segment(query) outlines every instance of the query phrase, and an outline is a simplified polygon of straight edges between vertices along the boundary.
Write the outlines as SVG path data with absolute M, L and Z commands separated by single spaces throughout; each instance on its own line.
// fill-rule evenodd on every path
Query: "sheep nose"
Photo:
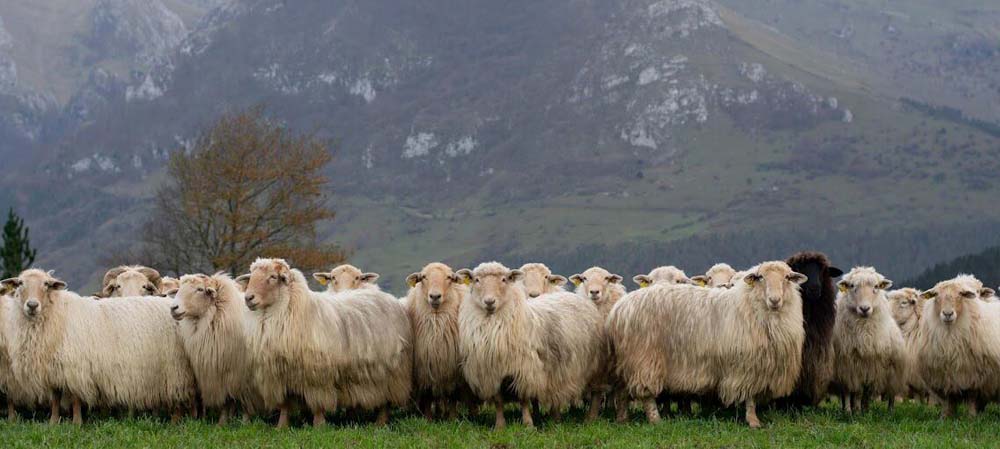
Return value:
M 491 298 L 484 300 L 484 304 L 487 306 L 491 306 L 495 305 L 496 301 L 495 299 Z
M 246 302 L 250 302 L 254 300 L 255 296 L 254 294 L 246 294 L 245 296 L 245 300 Z
M 531 292 L 533 293 L 529 293 L 529 297 L 534 298 L 536 298 L 541 295 L 540 294 L 535 292 Z
M 858 309 L 861 313 L 866 315 L 871 311 L 871 307 L 866 305 L 864 306 L 859 306 Z
M 780 304 L 780 299 L 778 298 L 768 298 L 767 301 L 768 301 L 768 305 L 772 308 L 777 308 Z
M 431 293 L 430 295 L 429 293 L 429 298 L 433 301 L 438 302 L 436 301 L 440 301 L 442 295 L 439 293 Z
M 39 306 L 39 302 L 35 300 L 30 300 L 26 303 L 27 307 L 31 310 L 36 310 Z
M 952 318 L 954 315 L 954 311 L 943 311 L 942 314 L 945 318 Z
M 600 293 L 600 291 L 598 290 L 590 290 L 589 292 L 591 296 L 598 296 Z
M 176 312 L 179 307 L 178 305 L 172 305 L 170 308 L 171 312 Z

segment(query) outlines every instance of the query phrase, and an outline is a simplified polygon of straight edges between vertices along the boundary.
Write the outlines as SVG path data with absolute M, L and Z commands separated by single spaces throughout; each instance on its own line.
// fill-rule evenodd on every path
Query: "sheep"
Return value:
M 692 276 L 691 281 L 697 285 L 706 286 L 716 288 L 731 288 L 737 279 L 735 276 L 738 272 L 729 265 L 725 263 L 719 263 L 714 265 L 706 271 L 705 275 Z
M 161 278 L 159 296 L 173 296 L 180 287 L 180 283 L 179 279 L 173 277 L 165 276 Z
M 170 315 L 179 323 L 179 333 L 196 378 L 202 403 L 206 408 L 220 408 L 219 426 L 225 425 L 230 415 L 229 405 L 233 402 L 239 402 L 247 412 L 257 410 L 260 400 L 253 385 L 253 368 L 249 342 L 254 326 L 253 319 L 236 284 L 228 275 L 220 273 L 212 276 L 202 274 L 181 276 Z
M 104 276 L 100 297 L 134 297 L 159 295 L 161 286 L 161 276 L 155 269 L 138 265 L 126 266 L 122 265 L 108 270 Z
M 893 284 L 871 267 L 855 267 L 838 282 L 837 313 L 833 333 L 833 342 L 835 358 L 834 383 L 841 395 L 843 408 L 848 413 L 867 410 L 870 399 L 873 395 L 883 395 L 887 400 L 888 409 L 892 411 L 896 394 L 903 393 L 907 366 L 906 348 L 900 329 L 893 319 L 885 292 Z
M 612 384 L 611 361 L 611 355 L 607 349 L 607 340 L 603 327 L 603 323 L 614 304 L 628 292 L 622 284 L 623 277 L 596 266 L 588 269 L 582 273 L 573 275 L 569 278 L 576 287 L 575 293 L 584 300 L 593 302 L 601 313 L 601 334 L 602 348 L 598 370 L 590 386 L 591 401 L 590 408 L 586 417 L 586 421 L 592 421 L 596 419 L 600 411 L 604 396 L 611 391 Z M 654 280 L 672 276 L 677 279 L 686 278 L 681 270 L 671 267 L 653 270 L 650 275 Z M 618 402 L 618 412 L 623 414 L 625 405 L 623 402 Z
M 7 296 L 6 288 L 0 288 L 0 397 L 4 398 L 6 402 L 7 419 L 12 421 L 16 419 L 15 401 L 16 403 L 18 393 L 12 368 L 8 350 L 8 343 L 6 335 L 6 323 L 9 316 L 17 311 L 12 298 Z
M 321 272 L 313 273 L 313 278 L 322 285 L 326 287 L 326 291 L 336 293 L 364 288 L 376 290 L 380 289 L 376 282 L 380 274 L 370 272 L 366 273 L 352 265 L 348 264 L 344 264 L 334 268 L 329 272 Z
M 567 282 L 566 278 L 560 275 L 553 274 L 547 266 L 541 263 L 528 263 L 521 266 L 520 270 L 524 273 L 521 283 L 529 298 L 536 298 L 543 294 L 559 292 L 565 291 L 563 287 Z
M 917 335 L 915 358 L 917 372 L 929 390 L 943 400 L 942 415 L 944 419 L 953 415 L 957 401 L 970 399 L 970 414 L 976 414 L 976 399 L 995 398 L 1000 389 L 1000 314 L 993 304 L 984 304 L 979 300 L 982 284 L 972 276 L 960 276 L 951 280 L 943 281 L 920 295 L 927 300 L 924 306 Z
M 727 406 L 737 403 L 745 403 L 745 418 L 751 428 L 760 428 L 755 406 L 758 401 L 786 396 L 793 391 L 801 369 L 801 352 L 805 337 L 799 287 L 807 278 L 780 261 L 762 263 L 753 269 L 731 289 L 711 288 L 690 285 L 662 284 L 633 291 L 620 300 L 611 310 L 606 325 L 616 359 L 615 372 L 631 396 L 642 400 L 648 421 L 656 423 L 660 420 L 655 398 L 663 392 L 702 395 L 714 394 Z
M 601 345 L 601 318 L 597 306 L 589 301 L 580 301 L 576 294 L 565 292 L 550 293 L 528 301 L 524 291 L 518 283 L 524 276 L 520 270 L 508 268 L 496 262 L 479 264 L 474 270 L 462 269 L 456 273 L 471 285 L 470 294 L 459 310 L 460 355 L 463 375 L 475 395 L 484 400 L 492 400 L 496 408 L 495 429 L 506 427 L 503 415 L 504 386 L 508 384 L 521 405 L 523 425 L 534 427 L 530 404 L 533 400 L 555 412 L 579 399 L 598 368 Z
M 683 271 L 673 265 L 658 267 L 650 271 L 648 275 L 644 275 L 640 274 L 633 277 L 633 282 L 637 284 L 641 289 L 659 283 L 682 284 L 694 284 L 693 280 L 686 275 Z
M 55 392 L 62 392 L 72 403 L 73 423 L 82 424 L 82 405 L 124 406 L 133 409 L 174 408 L 176 421 L 179 417 L 178 410 L 193 403 L 196 393 L 195 379 L 170 314 L 170 300 L 158 297 L 125 297 L 94 301 L 68 291 L 64 282 L 41 270 L 30 269 L 0 283 L 12 289 L 18 312 L 9 318 L 10 351 L 13 371 L 23 392 L 36 402 L 48 400 L 52 408 L 49 422 L 58 423 L 60 402 Z M 108 350 L 108 342 L 120 342 L 128 345 L 128 350 Z
M 251 265 L 250 274 L 245 279 L 245 299 L 249 308 L 255 312 L 256 331 L 252 333 L 251 348 L 254 353 L 255 379 L 265 407 L 280 410 L 278 428 L 288 426 L 288 399 L 291 394 L 301 395 L 313 414 L 313 425 L 325 425 L 325 413 L 340 407 L 356 407 L 380 410 L 377 425 L 387 424 L 389 405 L 401 406 L 409 399 L 412 383 L 412 331 L 404 308 L 393 296 L 375 289 L 358 289 L 335 294 L 311 292 L 304 276 L 283 260 L 259 258 Z
M 800 288 L 806 337 L 803 349 L 801 373 L 795 391 L 788 399 L 787 403 L 800 406 L 817 405 L 827 396 L 829 385 L 833 377 L 834 367 L 834 354 L 832 337 L 836 316 L 835 298 L 836 294 L 833 279 L 843 275 L 843 271 L 832 265 L 825 254 L 817 252 L 800 252 L 786 259 L 786 263 L 796 272 L 804 274 L 808 279 Z
M 890 305 L 893 318 L 900 329 L 906 346 L 907 364 L 906 385 L 912 394 L 924 394 L 928 391 L 924 383 L 916 371 L 916 361 L 915 357 L 917 336 L 919 327 L 919 323 L 922 317 L 922 308 L 926 300 L 921 297 L 921 291 L 911 288 L 904 288 L 890 291 L 885 295 Z
M 456 409 L 455 396 L 464 393 L 466 388 L 459 363 L 459 338 L 458 321 L 459 309 L 468 294 L 468 288 L 449 266 L 441 263 L 430 263 L 419 272 L 410 274 L 406 279 L 410 288 L 404 302 L 413 332 L 414 393 L 426 418 L 432 419 L 432 403 L 437 400 L 440 412 L 447 405 L 451 407 L 452 414 Z

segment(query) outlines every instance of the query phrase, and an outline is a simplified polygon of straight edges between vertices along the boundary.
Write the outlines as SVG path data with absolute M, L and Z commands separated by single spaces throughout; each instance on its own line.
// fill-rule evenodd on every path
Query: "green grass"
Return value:
M 0 423 L 0 440 L 5 448 L 68 447 L 130 448 L 187 447 L 209 448 L 224 447 L 281 448 L 313 447 L 382 448 L 386 447 L 559 448 L 598 447 L 602 448 L 733 447 L 805 447 L 809 448 L 842 447 L 910 448 L 919 447 L 997 447 L 1000 433 L 1000 410 L 993 406 L 977 418 L 939 419 L 937 408 L 905 403 L 891 415 L 881 406 L 860 417 L 849 418 L 830 404 L 819 410 L 800 413 L 762 411 L 763 430 L 752 431 L 736 419 L 735 410 L 690 418 L 668 418 L 658 425 L 646 425 L 635 414 L 633 422 L 621 426 L 605 420 L 585 426 L 575 414 L 561 425 L 543 421 L 538 430 L 530 430 L 518 425 L 514 410 L 508 410 L 508 429 L 497 432 L 490 430 L 491 414 L 484 413 L 473 421 L 429 423 L 415 416 L 396 416 L 388 429 L 340 422 L 318 431 L 302 425 L 280 431 L 261 421 L 218 428 L 204 421 L 187 421 L 177 426 L 156 419 L 122 420 L 96 420 L 78 428 L 68 424 L 52 427 L 40 422 Z

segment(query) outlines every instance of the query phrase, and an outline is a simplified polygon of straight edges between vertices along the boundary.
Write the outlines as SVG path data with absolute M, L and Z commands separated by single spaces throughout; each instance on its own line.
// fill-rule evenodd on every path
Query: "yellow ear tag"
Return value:
M 413 279 L 407 279 L 407 283 L 410 288 L 412 288 L 416 286 L 417 282 Z
M 321 277 L 317 279 L 320 284 L 324 286 L 328 284 L 328 279 L 326 278 Z
M 846 293 L 848 289 L 847 288 L 846 286 L 842 285 L 838 285 L 838 288 L 841 293 Z
M 462 282 L 465 285 L 470 285 L 472 282 L 471 278 L 463 277 Z
M 694 281 L 697 286 L 706 286 L 707 284 L 707 282 L 703 280 L 699 279 Z
M 639 283 L 640 287 L 641 288 L 645 288 L 649 286 L 649 283 L 645 281 L 642 281 Z

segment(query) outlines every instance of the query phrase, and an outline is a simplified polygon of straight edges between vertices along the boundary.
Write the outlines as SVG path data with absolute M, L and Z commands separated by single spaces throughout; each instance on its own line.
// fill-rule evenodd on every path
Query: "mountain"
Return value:
M 923 289 L 930 289 L 938 282 L 951 279 L 960 274 L 973 274 L 988 287 L 995 288 L 1000 284 L 1000 246 L 994 246 L 973 254 L 969 254 L 937 264 L 916 276 L 902 285 Z
M 103 256 L 132 242 L 170 152 L 186 148 L 199 130 L 224 110 L 266 103 L 269 113 L 298 130 L 334 140 L 336 158 L 329 171 L 338 219 L 321 229 L 323 237 L 353 249 L 355 263 L 381 272 L 390 285 L 430 259 L 464 266 L 488 257 L 514 262 L 536 258 L 566 261 L 559 269 L 574 269 L 587 255 L 592 264 L 646 247 L 663 249 L 661 263 L 685 264 L 670 248 L 705 247 L 705 260 L 750 260 L 786 247 L 765 242 L 794 242 L 842 255 L 839 264 L 864 263 L 889 248 L 908 261 L 883 268 L 891 276 L 910 276 L 932 264 L 990 244 L 999 244 L 1000 213 L 994 207 L 1000 136 L 976 99 L 896 81 L 869 55 L 829 46 L 807 29 L 829 26 L 768 19 L 799 10 L 775 1 L 750 12 L 735 2 L 700 0 L 555 0 L 550 2 L 465 0 L 273 1 L 225 2 L 205 12 L 179 41 L 164 20 L 127 36 L 169 36 L 119 54 L 141 67 L 124 79 L 109 69 L 90 73 L 75 97 L 85 112 L 79 119 L 60 114 L 58 132 L 20 152 L 16 167 L 0 183 L 0 207 L 11 203 L 24 212 L 41 249 L 40 265 L 56 268 L 75 283 L 93 283 Z M 897 28 L 937 43 L 924 51 L 946 53 L 947 34 L 915 20 Z M 961 25 L 967 16 L 941 6 L 926 14 Z M 962 244 L 919 247 L 927 235 L 954 235 Z M 974 67 L 955 65 L 951 70 L 982 80 L 991 75 Z M 1000 56 L 984 49 L 974 64 L 995 64 Z M 995 38 L 996 29 L 971 27 Z M 981 5 L 984 18 L 995 8 Z

